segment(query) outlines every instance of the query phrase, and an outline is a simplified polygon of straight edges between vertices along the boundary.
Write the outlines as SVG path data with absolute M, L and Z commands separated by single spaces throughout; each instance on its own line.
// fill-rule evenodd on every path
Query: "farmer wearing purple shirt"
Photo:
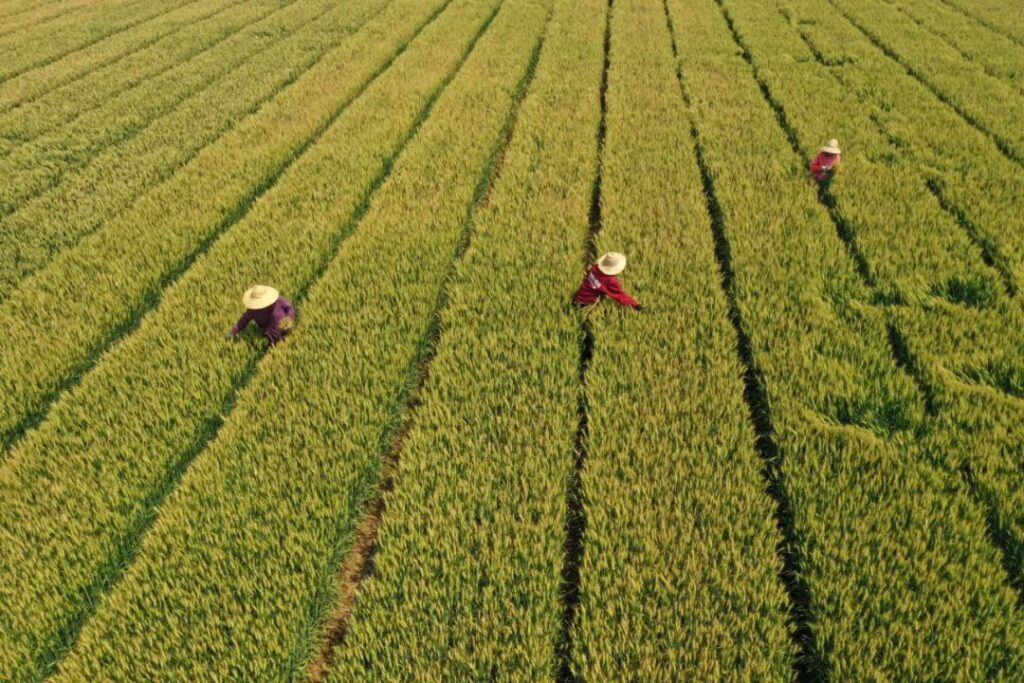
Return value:
M 279 294 L 278 290 L 268 286 L 256 285 L 245 292 L 243 299 L 246 311 L 225 337 L 231 340 L 245 329 L 250 322 L 255 322 L 272 345 L 278 342 L 292 329 L 296 315 L 293 307 L 288 300 Z

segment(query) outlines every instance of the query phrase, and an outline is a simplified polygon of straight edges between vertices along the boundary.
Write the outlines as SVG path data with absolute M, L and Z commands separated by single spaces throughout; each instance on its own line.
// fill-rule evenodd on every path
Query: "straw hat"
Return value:
M 280 293 L 272 287 L 259 285 L 255 285 L 246 291 L 243 296 L 243 303 L 246 308 L 256 310 L 268 307 L 275 303 Z
M 838 155 L 842 153 L 839 147 L 837 139 L 830 139 L 825 146 L 822 147 L 820 151 L 831 154 L 835 154 Z
M 597 264 L 598 269 L 604 274 L 613 276 L 622 272 L 626 266 L 626 256 L 618 252 L 609 252 L 601 257 Z

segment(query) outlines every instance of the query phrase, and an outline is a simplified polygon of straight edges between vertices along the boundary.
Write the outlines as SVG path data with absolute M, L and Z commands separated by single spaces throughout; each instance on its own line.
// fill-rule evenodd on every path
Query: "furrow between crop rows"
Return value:
M 459 43 L 447 43 L 455 35 L 475 28 L 478 37 L 494 14 L 478 29 L 485 8 L 455 7 L 410 46 L 410 52 L 345 113 L 245 221 L 216 244 L 165 296 L 160 306 L 122 346 L 85 379 L 75 396 L 55 406 L 55 416 L 13 453 L 1 480 L 12 486 L 32 486 L 34 455 L 67 449 L 67 459 L 58 467 L 76 470 L 92 461 L 88 469 L 59 476 L 117 479 L 95 483 L 103 501 L 74 497 L 60 501 L 27 501 L 11 513 L 24 524 L 13 528 L 29 548 L 47 536 L 56 539 L 73 535 L 67 524 L 91 526 L 90 519 L 58 520 L 52 525 L 34 523 L 42 512 L 37 506 L 55 504 L 66 512 L 81 504 L 106 523 L 88 534 L 107 534 L 108 542 L 76 551 L 72 567 L 55 567 L 43 557 L 29 557 L 19 566 L 8 567 L 14 579 L 32 577 L 33 589 L 48 595 L 50 616 L 73 607 L 76 591 L 67 585 L 70 571 L 81 581 L 92 581 L 92 594 L 113 584 L 136 551 L 156 507 L 170 494 L 190 462 L 216 437 L 220 423 L 232 408 L 238 387 L 248 383 L 259 364 L 261 346 L 252 342 L 226 357 L 221 341 L 197 319 L 191 332 L 169 343 L 164 331 L 192 315 L 222 317 L 244 284 L 236 282 L 238 254 L 259 254 L 259 243 L 267 239 L 293 245 L 256 258 L 249 268 L 255 276 L 272 275 L 301 304 L 311 282 L 316 282 L 366 211 L 373 194 L 389 175 L 394 160 L 425 119 L 439 93 L 458 68 L 473 43 L 459 56 Z M 205 396 L 183 383 L 179 392 L 165 391 L 154 397 L 145 385 L 109 398 L 125 368 L 158 383 L 161 376 L 193 377 L 204 384 Z M 105 427 L 89 430 L 91 447 L 69 440 L 68 419 L 88 404 Z M 126 464 L 111 458 L 118 443 L 127 446 L 140 431 L 148 434 L 149 457 Z M 171 424 L 159 421 L 157 404 L 180 413 Z M 372 123 L 382 106 L 393 111 L 394 118 L 389 122 Z M 109 561 L 102 558 L 104 544 L 120 549 Z M 106 563 L 93 580 L 90 569 L 97 562 Z M 209 299 L 210 310 L 200 313 L 196 305 Z M 425 70 L 415 68 L 417 59 L 432 65 Z M 65 598 L 54 595 L 57 585 L 63 585 Z M 443 69 L 452 69 L 438 85 Z M 47 589 L 49 578 L 61 582 Z M 340 187 L 334 177 L 347 178 Z
M 773 515 L 780 537 L 776 547 L 779 567 L 778 576 L 787 596 L 787 607 L 790 635 L 797 653 L 792 665 L 796 681 L 828 681 L 830 676 L 830 664 L 818 641 L 812 625 L 815 621 L 810 588 L 806 580 L 800 540 L 794 524 L 796 514 L 787 488 L 783 456 L 777 444 L 764 376 L 754 356 L 754 349 L 736 298 L 735 276 L 723 209 L 719 202 L 711 170 L 705 158 L 700 129 L 692 111 L 692 102 L 687 87 L 678 50 L 677 36 L 668 0 L 662 0 L 676 67 L 675 72 L 681 97 L 691 113 L 688 122 L 696 161 L 699 169 L 714 246 L 714 254 L 720 277 L 722 292 L 727 302 L 729 320 L 735 334 L 737 358 L 742 368 L 743 397 L 755 435 L 754 447 L 763 463 L 761 471 L 765 487 L 774 507 Z M 772 105 L 773 114 L 783 123 L 785 114 Z M 757 82 L 764 95 L 764 84 Z M 747 51 L 740 45 L 745 57 Z
M 72 53 L 43 67 L 29 71 L 0 83 L 0 112 L 5 112 L 15 107 L 29 103 L 55 89 L 115 63 L 119 60 L 149 47 L 168 34 L 180 28 L 214 15 L 223 8 L 224 2 L 209 2 L 199 1 L 182 5 L 157 18 L 153 22 L 141 25 L 135 29 L 102 41 L 89 48 Z
M 323 635 L 309 666 L 311 680 L 315 683 L 324 683 L 330 678 L 336 651 L 342 645 L 355 605 L 361 581 L 373 572 L 373 555 L 377 552 L 379 531 L 386 508 L 386 496 L 394 490 L 396 474 L 401 464 L 403 444 L 415 424 L 415 417 L 442 335 L 442 320 L 455 274 L 471 243 L 477 214 L 486 204 L 494 184 L 501 176 L 503 161 L 523 98 L 529 90 L 543 42 L 542 37 L 537 43 L 526 72 L 517 89 L 517 94 L 504 127 L 503 141 L 495 149 L 478 186 L 452 261 L 442 283 L 437 302 L 430 316 L 427 331 L 419 343 L 420 354 L 409 371 L 404 405 L 387 437 L 388 447 L 381 456 L 378 490 L 366 505 L 338 573 L 338 579 L 333 588 L 335 605 L 320 629 Z
M 995 36 L 989 31 L 974 26 L 956 13 L 935 4 L 934 0 L 884 0 L 921 29 L 953 50 L 965 63 L 980 66 L 987 75 L 1010 85 L 1020 94 L 1024 94 L 1024 71 L 1021 67 L 1024 62 L 1024 47 L 1015 44 L 1010 40 Z
M 332 49 L 386 8 L 384 0 L 346 5 L 318 17 L 214 83 L 170 115 L 155 122 L 131 140 L 104 151 L 86 167 L 66 177 L 59 186 L 24 205 L 17 213 L 0 220 L 0 281 L 0 285 L 12 285 L 36 271 L 125 210 L 143 193 L 166 181 L 207 148 L 216 146 L 219 138 L 260 110 L 309 70 Z
M 977 487 L 966 487 L 987 521 L 993 509 L 999 512 L 1001 531 L 989 533 L 1003 557 L 1024 531 L 1024 520 L 1013 514 L 1024 479 L 1006 454 L 1016 448 L 1021 438 L 1016 428 L 1006 428 L 1024 418 L 1024 405 L 1014 398 L 1019 381 L 1012 379 L 1020 366 L 1013 328 L 1021 313 L 1015 301 L 1009 303 L 987 284 L 982 288 L 958 275 L 927 274 L 934 282 L 946 276 L 949 284 L 945 295 L 954 305 L 928 297 L 912 299 L 907 306 L 889 308 L 884 312 L 892 339 L 904 340 L 893 347 L 898 366 L 911 367 L 900 358 L 916 357 L 915 378 L 930 414 L 916 426 L 934 464 L 945 470 L 951 479 L 960 479 L 965 468 L 979 472 L 986 491 L 999 491 L 997 498 L 976 495 Z M 879 185 L 873 181 L 878 172 L 860 169 L 821 194 L 838 228 L 844 223 L 857 223 L 860 236 L 870 238 L 859 251 L 868 255 L 876 272 L 923 272 L 934 256 L 976 251 L 1000 278 L 1009 296 L 1014 292 L 1013 278 L 1006 279 L 999 250 L 988 237 L 972 229 L 961 209 L 948 205 L 943 192 L 935 192 L 935 179 L 927 173 L 902 187 L 894 183 Z M 862 209 L 895 199 L 916 213 L 894 227 L 889 213 Z M 795 84 L 808 82 L 780 72 L 774 84 L 784 93 L 793 94 L 791 111 L 799 116 L 801 95 L 790 93 Z M 962 386 L 950 374 L 980 378 L 1007 396 L 984 396 L 985 388 Z M 843 91 L 825 81 L 814 92 L 842 101 Z M 932 188 L 937 203 L 948 215 L 938 216 L 917 182 Z M 878 282 L 866 281 L 875 291 L 872 298 L 883 303 L 888 299 Z M 916 234 L 914 248 L 893 250 L 892 245 Z M 973 244 L 955 244 L 951 226 L 956 226 Z M 899 144 L 882 126 L 884 144 Z M 915 101 L 904 89 L 902 102 L 910 109 Z M 1012 573 L 1006 578 L 1011 586 L 1020 585 L 1021 577 Z M 877 90 L 884 81 L 871 74 L 872 90 Z M 809 16 L 797 3 L 789 2 L 801 16 Z M 862 134 L 859 143 L 869 148 L 873 143 Z M 857 105 L 842 106 L 847 118 Z M 1003 562 L 1010 572 L 1020 563 Z M 839 229 L 842 239 L 852 241 L 850 235 Z M 858 121 L 851 120 L 846 123 L 856 129 Z M 844 68 L 848 79 L 856 76 Z
M 772 102 L 784 106 L 774 89 L 815 88 L 813 58 L 797 79 L 798 61 L 766 60 L 771 78 L 763 78 L 754 44 L 788 39 L 776 9 L 731 2 L 668 2 L 689 17 L 675 24 L 701 28 L 679 45 L 704 149 L 726 225 L 734 270 L 735 293 L 770 397 L 778 447 L 786 465 L 786 480 L 804 560 L 803 574 L 813 594 L 814 633 L 835 680 L 862 680 L 880 672 L 898 679 L 959 675 L 969 678 L 997 671 L 1012 677 L 1019 659 L 1012 651 L 1020 639 L 998 554 L 985 540 L 985 516 L 916 438 L 928 418 L 916 386 L 894 361 L 884 319 L 861 302 L 871 297 L 841 241 L 820 239 L 838 229 L 827 209 L 802 182 L 806 153 L 795 155 L 792 142 L 800 129 L 785 130 Z M 775 159 L 770 174 L 750 174 L 729 164 L 738 154 Z M 742 112 L 743 142 L 724 132 L 720 117 L 725 111 Z M 869 187 L 840 176 L 836 184 L 838 205 L 846 211 L 847 191 L 860 192 Z M 790 126 L 804 125 L 813 112 L 782 109 Z M 925 613 L 932 634 L 943 633 L 941 646 L 916 628 Z M 853 613 L 877 615 L 870 625 L 848 621 Z M 856 149 L 846 162 L 848 175 L 863 162 Z M 869 261 L 880 283 L 888 281 L 888 272 Z M 954 224 L 948 235 L 966 240 Z M 774 247 L 785 225 L 784 246 Z M 857 179 L 873 180 L 860 169 Z M 787 49 L 783 42 L 768 54 Z M 870 255 L 857 233 L 858 246 Z
M 190 0 L 170 0 L 160 3 L 153 3 L 142 0 L 133 0 L 121 12 L 107 8 L 103 3 L 93 3 L 91 8 L 96 14 L 91 21 L 78 17 L 67 26 L 58 28 L 54 31 L 34 31 L 30 28 L 0 37 L 0 53 L 5 53 L 5 60 L 0 69 L 0 84 L 29 71 L 47 66 L 73 53 L 90 47 L 104 40 L 129 31 L 186 4 Z
M 0 401 L 0 439 L 6 447 L 46 413 L 50 404 L 97 362 L 106 347 L 135 328 L 144 314 L 158 304 L 160 291 L 187 270 L 212 241 L 240 219 L 311 140 L 386 70 L 422 26 L 422 13 L 400 14 L 408 6 L 391 4 L 352 39 L 331 52 L 282 93 L 198 155 L 183 170 L 142 197 L 129 212 L 124 213 L 28 279 L 7 297 L 8 307 L 0 316 L 2 322 L 11 324 L 10 344 L 0 356 L 0 384 L 8 393 Z M 93 298 L 91 310 L 68 311 L 62 302 L 66 293 L 85 286 L 99 268 L 106 273 L 106 298 Z M 138 225 L 150 226 L 143 252 L 133 247 Z M 373 40 L 390 20 L 401 28 L 384 31 L 387 41 Z M 327 92 L 318 85 L 322 82 L 338 84 Z M 62 333 L 52 337 L 44 332 L 59 327 Z
M 907 73 L 932 92 L 934 96 L 954 111 L 966 122 L 991 139 L 1005 156 L 1024 168 L 1024 135 L 1018 125 L 1020 108 L 1024 106 L 1024 98 L 1010 91 L 1010 87 L 996 82 L 980 70 L 969 78 L 935 80 L 944 73 L 930 61 L 939 59 L 940 51 L 917 33 L 917 38 L 904 40 L 899 43 L 901 50 L 912 49 L 911 57 L 906 57 L 895 49 L 892 42 L 881 36 L 878 22 L 871 28 L 863 13 L 855 15 L 839 0 L 826 0 L 844 17 L 888 57 L 905 69 Z M 898 26 L 899 22 L 887 21 L 886 27 Z M 948 88 L 960 88 L 962 92 L 949 92 Z M 980 100 L 987 104 L 983 109 L 977 105 Z M 886 21 L 879 17 L 875 21 Z
M 0 158 L 6 157 L 20 146 L 100 106 L 120 92 L 131 89 L 148 78 L 155 78 L 189 60 L 201 52 L 263 18 L 266 13 L 253 16 L 238 11 L 239 0 L 208 3 L 214 10 L 147 44 L 130 57 L 124 57 L 116 63 L 84 74 L 67 84 L 0 112 Z
M 443 282 L 464 235 L 474 199 L 484 190 L 485 172 L 544 16 L 537 7 L 512 6 L 482 18 L 495 4 L 472 2 L 487 29 L 375 196 L 366 216 L 309 294 L 292 337 L 264 360 L 216 439 L 167 500 L 136 561 L 85 630 L 56 680 L 90 680 L 97 675 L 160 675 L 194 679 L 290 680 L 306 669 L 315 652 L 316 631 L 331 607 L 333 577 L 364 507 L 379 483 L 380 453 L 399 421 L 411 387 Z M 254 432 L 251 416 L 269 401 L 284 408 L 284 419 L 263 422 Z M 132 623 L 152 623 L 143 613 L 169 609 L 176 615 L 161 628 L 135 629 Z M 291 394 L 306 395 L 312 388 L 320 400 L 293 414 Z M 449 26 L 434 49 L 450 49 L 453 26 Z M 210 608 L 229 619 L 218 625 L 205 620 Z M 179 544 L 171 539 L 183 535 L 216 541 Z M 479 126 L 469 133 L 463 126 L 461 115 L 472 115 Z M 425 227 L 410 220 L 414 215 L 431 216 Z M 361 298 L 338 296 L 343 292 L 361 292 Z
M 206 45 L 188 60 L 106 101 L 99 107 L 86 111 L 61 128 L 20 145 L 0 161 L 0 215 L 5 217 L 23 206 L 29 200 L 58 185 L 67 174 L 82 168 L 104 150 L 129 141 L 157 121 L 173 115 L 175 111 L 207 92 L 224 75 L 241 68 L 254 57 L 286 38 L 295 27 L 290 21 L 301 25 L 328 11 L 331 4 L 314 0 L 258 0 L 238 6 L 239 22 L 227 27 L 225 40 Z M 285 18 L 280 28 L 273 25 L 278 18 Z M 269 35 L 263 33 L 263 28 L 271 28 Z M 299 16 L 291 16 L 289 10 L 295 11 Z
M 1020 45 L 1024 46 L 1024 24 L 1015 8 L 997 0 L 993 3 L 974 0 L 966 7 L 963 0 L 942 0 L 940 1 L 993 32 L 1006 37 Z M 1015 26 L 1012 22 L 1016 22 Z

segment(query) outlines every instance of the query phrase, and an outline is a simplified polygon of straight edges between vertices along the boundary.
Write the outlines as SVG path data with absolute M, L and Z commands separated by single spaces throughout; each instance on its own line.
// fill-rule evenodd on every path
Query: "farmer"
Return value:
M 841 160 L 841 152 L 836 139 L 830 139 L 826 145 L 821 148 L 819 152 L 810 163 L 810 171 L 813 178 L 820 183 L 824 183 L 831 180 Z
M 257 285 L 244 292 L 243 299 L 246 311 L 226 335 L 225 339 L 233 339 L 253 321 L 257 324 L 271 344 L 278 342 L 292 329 L 296 315 L 295 310 L 288 300 L 279 294 L 278 290 L 268 286 Z
M 637 310 L 642 310 L 642 306 L 625 292 L 616 276 L 623 271 L 626 265 L 626 255 L 616 252 L 607 252 L 597 263 L 590 267 L 573 299 L 574 304 L 584 306 L 594 304 L 603 296 L 608 296 L 625 306 L 631 307 Z

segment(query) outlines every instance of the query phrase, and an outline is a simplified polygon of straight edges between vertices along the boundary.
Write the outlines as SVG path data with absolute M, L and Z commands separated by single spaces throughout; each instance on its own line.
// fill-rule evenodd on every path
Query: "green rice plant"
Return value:
M 544 3 L 512 3 L 500 11 L 374 197 L 366 215 L 310 292 L 293 335 L 263 361 L 218 435 L 164 503 L 134 562 L 89 622 L 53 680 L 140 679 L 291 681 L 299 677 L 312 649 L 320 622 L 329 606 L 330 583 L 365 500 L 376 485 L 380 451 L 408 394 L 407 380 L 420 355 L 443 284 L 466 231 L 473 204 L 485 188 L 488 173 L 548 13 Z M 496 3 L 470 0 L 464 4 L 486 10 Z
M 79 11 L 69 13 L 66 18 L 27 26 L 0 37 L 0 54 L 5 55 L 0 67 L 0 83 L 36 67 L 46 65 L 80 49 L 87 48 L 102 40 L 133 29 L 149 20 L 188 3 L 191 0 L 170 0 L 158 3 L 138 2 L 131 0 L 115 0 L 114 2 L 90 3 Z
M 113 63 L 86 73 L 82 77 L 0 114 L 0 155 L 6 155 L 17 146 L 80 116 L 86 111 L 102 105 L 109 98 L 184 62 L 265 16 L 273 8 L 263 8 L 262 12 L 247 11 L 234 0 L 212 3 L 218 11 L 163 38 Z
M 287 0 L 259 0 L 239 6 L 229 14 L 238 14 L 237 24 L 227 30 L 237 32 L 207 49 L 201 50 L 183 63 L 105 101 L 101 106 L 84 112 L 66 125 L 19 146 L 0 161 L 0 216 L 10 214 L 26 201 L 58 183 L 65 174 L 86 164 L 105 148 L 131 138 L 155 119 L 171 113 L 184 102 L 207 89 L 221 76 L 249 60 L 253 53 L 276 43 L 289 32 L 289 19 L 300 25 L 326 11 L 329 5 L 319 0 L 298 0 L 290 7 Z M 258 20 L 280 9 L 285 20 L 282 27 L 277 22 L 280 16 L 269 16 L 265 24 Z M 281 34 L 274 32 L 275 25 L 280 26 Z
M 154 514 L 153 508 L 163 500 L 230 411 L 236 389 L 247 381 L 262 356 L 263 342 L 225 345 L 221 334 L 239 314 L 238 294 L 253 281 L 271 281 L 283 288 L 300 307 L 300 321 L 307 317 L 300 299 L 353 228 L 352 221 L 450 74 L 454 71 L 494 5 L 459 2 L 441 15 L 339 119 L 232 231 L 223 236 L 163 297 L 160 305 L 70 393 L 55 405 L 51 417 L 29 435 L 0 467 L 0 497 L 3 501 L 0 574 L 11 593 L 0 611 L 0 679 L 9 680 L 44 664 L 72 638 L 102 590 L 118 578 Z M 441 7 L 395 5 L 412 20 Z M 78 481 L 74 487 L 54 488 L 48 481 Z M 125 377 L 141 378 L 126 386 Z
M 1019 44 L 1024 45 L 1024 18 L 1020 17 L 1019 7 L 996 0 L 940 0 L 945 4 L 956 9 L 966 16 L 995 32 L 1005 35 Z
M 73 52 L 61 58 L 0 82 L 0 111 L 5 111 L 34 99 L 55 88 L 112 64 L 138 50 L 144 49 L 168 34 L 215 14 L 231 4 L 232 0 L 225 2 L 193 2 L 176 8 L 172 7 L 165 13 L 130 30 L 117 33 L 88 47 Z
M 599 122 L 605 5 L 599 0 L 556 2 L 537 66 L 501 162 L 500 173 L 472 220 L 469 248 L 451 276 L 439 322 L 440 337 L 401 444 L 394 489 L 387 493 L 371 575 L 364 579 L 343 641 L 334 654 L 329 681 L 398 680 L 414 670 L 418 680 L 548 680 L 558 670 L 567 484 L 572 473 L 576 438 L 579 348 L 577 320 L 565 306 L 581 272 L 581 255 L 596 164 L 595 135 Z
M 783 567 L 774 549 L 782 540 L 772 515 L 775 506 L 767 493 L 741 377 L 744 372 L 716 257 L 712 230 L 684 102 L 680 92 L 663 3 L 659 0 L 615 0 L 612 9 L 607 138 L 602 175 L 600 250 L 620 249 L 630 256 L 625 278 L 629 289 L 647 308 L 640 314 L 615 306 L 603 306 L 593 318 L 594 354 L 586 373 L 588 440 L 582 479 L 587 521 L 580 578 L 580 612 L 573 638 L 575 667 L 579 680 L 784 680 L 790 678 L 794 653 L 786 623 L 787 596 L 778 576 Z M 679 42 L 692 40 L 691 23 L 682 21 Z
M 100 351 L 130 328 L 157 302 L 161 289 L 180 274 L 220 234 L 240 219 L 283 171 L 376 76 L 384 70 L 420 28 L 436 5 L 403 4 L 391 5 L 277 96 L 196 156 L 181 171 L 140 198 L 134 205 L 26 280 L 6 295 L 0 321 L 8 330 L 0 357 L 0 440 L 5 446 L 42 415 L 60 390 L 94 363 Z M 92 289 L 88 307 L 67 306 L 81 292 Z M 101 272 L 103 284 L 99 289 L 90 286 Z M 140 226 L 145 226 L 144 242 L 139 240 Z
M 1024 91 L 1024 45 L 1002 35 L 997 34 L 952 8 L 938 3 L 921 0 L 886 0 L 928 32 L 940 37 L 959 52 L 969 61 L 975 62 L 982 67 L 987 74 L 1010 83 L 1019 92 Z
M 129 140 L 104 150 L 82 170 L 66 175 L 57 187 L 26 203 L 20 210 L 0 220 L 0 286 L 10 286 L 42 266 L 126 208 L 146 190 L 172 176 L 205 147 L 287 87 L 291 83 L 385 6 L 384 0 L 342 5 L 296 29 L 292 34 L 255 55 L 237 69 L 226 74 L 171 113 L 154 122 Z
M 90 3 L 86 0 L 63 0 L 59 2 L 52 2 L 44 7 L 29 8 L 12 16 L 8 16 L 0 26 L 0 36 L 11 33 L 31 27 L 44 25 L 48 28 L 58 27 L 78 19 L 78 11 L 89 7 Z M 130 2 L 130 0 L 115 0 L 111 5 L 115 7 Z
M 987 542 L 985 512 L 916 441 L 916 432 L 928 418 L 918 386 L 894 359 L 883 318 L 859 302 L 869 296 L 814 190 L 803 184 L 804 160 L 796 154 L 770 98 L 775 96 L 770 83 L 763 92 L 746 63 L 716 2 L 668 0 L 674 25 L 688 29 L 679 43 L 682 70 L 690 90 L 702 154 L 717 199 L 735 273 L 734 296 L 751 340 L 753 363 L 762 375 L 799 546 L 812 621 L 821 657 L 817 673 L 828 672 L 834 680 L 1015 678 L 1020 675 L 1022 638 L 1013 594 L 1006 582 L 998 551 Z M 756 58 L 758 41 L 766 41 L 776 16 L 751 5 L 727 2 L 728 15 Z M 792 62 L 775 46 L 773 63 Z
M 830 5 L 800 0 L 786 0 L 782 5 L 799 35 L 826 64 L 842 65 L 827 71 L 848 93 L 841 94 L 852 112 L 865 111 L 890 141 L 890 155 L 907 159 L 911 176 L 926 175 L 933 192 L 957 217 L 961 217 L 986 258 L 995 266 L 1011 291 L 1019 288 L 1024 269 L 1024 225 L 1020 216 L 1024 210 L 1024 179 L 1018 163 L 1006 157 L 996 143 L 879 49 Z M 823 73 L 816 76 L 822 83 L 822 92 L 836 92 L 836 88 L 822 81 Z M 795 45 L 795 54 L 808 51 Z M 762 59 L 767 50 L 758 51 Z
M 882 0 L 866 0 L 855 2 L 847 0 L 828 0 L 833 5 L 873 42 L 945 100 L 974 125 L 984 131 L 1020 164 L 1024 164 L 1024 131 L 1020 124 L 1020 112 L 1024 107 L 1024 95 L 1005 82 L 989 76 L 979 64 L 967 60 L 951 46 L 914 23 Z

